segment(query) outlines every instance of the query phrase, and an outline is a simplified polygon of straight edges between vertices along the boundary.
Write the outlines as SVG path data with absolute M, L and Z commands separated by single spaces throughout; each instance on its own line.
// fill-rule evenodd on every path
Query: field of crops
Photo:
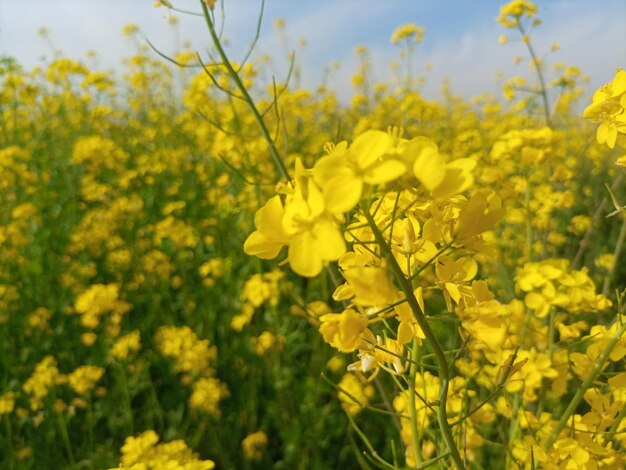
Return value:
M 205 22 L 212 56 L 188 51 L 164 58 L 139 39 L 132 24 L 124 32 L 139 45 L 119 80 L 71 57 L 62 57 L 30 70 L 6 56 L 0 66 L 0 469 L 423 469 L 623 469 L 626 461 L 626 85 L 626 71 L 618 69 L 591 98 L 580 91 L 585 74 L 574 66 L 553 65 L 533 47 L 533 33 L 540 23 L 536 6 L 525 0 L 515 0 L 500 9 L 503 48 L 510 39 L 526 43 L 530 71 L 504 82 L 503 97 L 459 98 L 445 88 L 439 102 L 423 98 L 418 77 L 402 73 L 390 83 L 373 83 L 367 49 L 358 49 L 361 67 L 354 71 L 352 100 L 347 105 L 328 84 L 306 91 L 285 80 L 262 79 L 264 63 L 228 57 L 219 34 L 219 4 L 206 0 L 197 7 Z M 389 33 L 401 60 L 409 62 L 425 31 L 409 23 Z M 177 6 L 162 0 L 156 4 L 165 9 Z

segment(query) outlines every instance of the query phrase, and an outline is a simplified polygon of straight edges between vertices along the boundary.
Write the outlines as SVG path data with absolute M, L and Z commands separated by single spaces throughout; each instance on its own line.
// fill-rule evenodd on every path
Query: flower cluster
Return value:
M 228 387 L 218 379 L 214 377 L 216 371 L 209 365 L 217 359 L 217 348 L 209 345 L 209 341 L 199 339 L 195 333 L 188 327 L 163 326 L 158 329 L 154 338 L 157 348 L 164 356 L 173 359 L 174 363 L 173 370 L 185 374 L 180 381 L 186 384 L 191 383 L 192 391 L 188 401 L 190 408 L 201 410 L 215 416 L 220 416 L 219 402 L 229 395 Z
M 617 140 L 618 134 L 626 134 L 626 71 L 619 69 L 611 82 L 606 84 L 595 92 L 593 96 L 592 102 L 584 111 L 583 116 L 587 119 L 599 124 L 596 135 L 597 142 L 600 144 L 605 144 L 610 148 L 614 148 Z M 625 166 L 626 164 L 622 158 L 620 165 Z
M 176 440 L 165 443 L 159 443 L 159 437 L 155 431 L 149 430 L 135 437 L 131 436 L 126 439 L 121 449 L 121 456 L 119 466 L 112 470 L 130 469 L 135 470 L 165 470 L 174 468 L 184 470 L 210 470 L 216 467 L 212 460 L 200 460 L 196 454 L 191 451 L 183 440 Z

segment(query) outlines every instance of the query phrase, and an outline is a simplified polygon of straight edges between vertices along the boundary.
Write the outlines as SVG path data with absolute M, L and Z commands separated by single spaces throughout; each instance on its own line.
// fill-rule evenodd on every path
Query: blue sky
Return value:
M 448 77 L 454 91 L 467 97 L 486 92 L 498 93 L 496 72 L 503 72 L 505 76 L 529 75 L 528 64 L 513 65 L 514 55 L 527 56 L 521 43 L 498 45 L 498 36 L 508 32 L 494 22 L 503 1 L 482 0 L 267 0 L 258 52 L 280 57 L 283 52 L 272 25 L 276 17 L 283 17 L 287 23 L 287 35 L 295 48 L 300 38 L 306 38 L 307 44 L 299 53 L 304 86 L 314 87 L 321 81 L 323 67 L 338 61 L 341 68 L 332 74 L 332 85 L 344 96 L 350 94 L 350 78 L 356 69 L 355 46 L 364 45 L 370 47 L 376 79 L 384 80 L 390 76 L 389 63 L 397 57 L 397 50 L 388 40 L 397 25 L 413 22 L 425 28 L 424 42 L 416 48 L 414 71 L 426 74 L 425 95 L 436 98 L 441 81 Z M 15 56 L 26 68 L 39 64 L 43 56 L 50 57 L 50 49 L 35 33 L 40 26 L 46 26 L 51 33 L 55 46 L 71 57 L 84 57 L 88 49 L 98 51 L 101 68 L 118 68 L 121 58 L 132 53 L 132 47 L 121 34 L 122 25 L 133 22 L 139 25 L 146 37 L 167 53 L 175 50 L 175 36 L 167 24 L 168 9 L 153 7 L 153 0 L 0 0 L 0 54 Z M 538 2 L 540 16 L 544 22 L 534 37 L 538 53 L 547 52 L 553 42 L 559 42 L 562 49 L 547 60 L 580 66 L 591 79 L 588 89 L 593 89 L 611 79 L 617 66 L 626 67 L 626 0 L 546 0 Z M 248 45 L 253 35 L 260 0 L 226 0 L 226 32 L 235 60 Z M 191 41 L 194 48 L 203 50 L 208 41 L 201 19 L 177 14 L 180 19 L 180 37 Z M 198 10 L 198 0 L 173 0 L 175 5 L 185 9 Z M 285 67 L 277 61 L 277 75 Z M 427 62 L 433 68 L 425 73 Z

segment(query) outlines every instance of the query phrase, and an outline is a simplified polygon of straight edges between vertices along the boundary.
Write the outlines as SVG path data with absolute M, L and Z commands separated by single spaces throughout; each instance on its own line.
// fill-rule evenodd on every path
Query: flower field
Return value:
M 142 41 L 138 29 L 130 24 L 124 32 L 138 46 L 118 78 L 86 62 L 63 56 L 29 70 L 10 57 L 0 58 L 0 468 L 5 469 L 457 469 L 623 469 L 626 463 L 626 73 L 620 67 L 592 97 L 583 94 L 584 73 L 535 50 L 532 36 L 541 23 L 537 6 L 525 0 L 515 0 L 493 13 L 502 28 L 501 48 L 514 39 L 527 45 L 528 76 L 507 78 L 500 95 L 463 99 L 444 87 L 440 101 L 427 100 L 420 92 L 420 78 L 401 65 L 392 81 L 374 84 L 368 49 L 358 48 L 352 100 L 346 104 L 326 82 L 313 91 L 294 86 L 297 59 L 285 79 L 266 79 L 263 61 L 229 57 L 220 34 L 222 4 L 202 0 L 194 14 L 203 16 L 212 54 L 183 51 L 171 58 Z M 389 32 L 402 64 L 409 64 L 428 31 L 409 23 Z M 156 6 L 176 12 L 176 2 L 160 1 Z

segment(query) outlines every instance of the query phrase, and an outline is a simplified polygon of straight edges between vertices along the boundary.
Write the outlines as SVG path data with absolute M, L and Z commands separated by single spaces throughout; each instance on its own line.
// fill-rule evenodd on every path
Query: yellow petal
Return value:
M 446 167 L 443 159 L 436 148 L 426 147 L 421 150 L 413 165 L 413 171 L 416 178 L 430 191 L 432 191 L 438 187 L 444 180 L 446 173 Z
M 308 179 L 308 193 L 307 202 L 310 209 L 310 213 L 312 217 L 316 217 L 321 214 L 324 210 L 324 197 L 321 190 L 315 183 L 312 179 Z
M 284 215 L 282 219 L 282 228 L 284 232 L 290 236 L 292 236 L 302 230 L 302 221 L 306 221 L 311 219 L 309 207 L 302 197 L 301 192 L 297 191 L 293 198 L 288 199 L 284 208 Z
M 457 260 L 457 264 L 461 270 L 463 274 L 462 281 L 468 281 L 472 279 L 476 276 L 478 268 L 477 262 L 471 257 L 467 256 L 466 257 L 462 257 Z
M 346 283 L 338 286 L 332 295 L 332 298 L 336 301 L 340 301 L 347 300 L 353 297 L 354 295 L 353 289 Z
M 325 156 L 317 160 L 313 168 L 313 173 L 315 181 L 320 187 L 324 188 L 326 183 L 337 174 L 338 171 L 342 171 L 344 169 L 348 169 L 350 165 L 347 158 L 344 155 Z
M 606 142 L 609 148 L 613 149 L 615 146 L 616 141 L 618 132 L 617 133 L 617 128 L 615 125 L 611 125 L 609 126 L 608 127 L 607 136 L 607 140 Z
M 403 175 L 406 171 L 405 165 L 401 162 L 393 159 L 389 159 L 375 165 L 373 165 L 364 173 L 363 178 L 366 183 L 372 185 L 385 183 L 396 179 Z
M 459 288 L 456 284 L 447 282 L 445 284 L 445 288 L 446 290 L 454 301 L 454 302 L 458 304 L 460 300 L 460 292 Z
M 409 342 L 413 339 L 414 335 L 413 327 L 410 322 L 406 321 L 401 321 L 399 324 L 397 334 L 397 339 L 401 344 L 405 344 Z
M 346 249 L 345 242 L 339 229 L 335 227 L 331 220 L 327 219 L 321 219 L 313 226 L 313 248 L 317 254 L 322 260 L 329 261 L 333 261 L 337 260 L 345 253 Z
M 608 125 L 604 123 L 601 123 L 598 128 L 596 134 L 596 139 L 599 144 L 603 144 L 607 142 L 608 134 Z
M 363 184 L 359 178 L 355 177 L 354 172 L 350 169 L 345 167 L 335 172 L 334 176 L 329 179 L 323 187 L 324 202 L 327 210 L 332 213 L 338 214 L 350 211 L 357 205 L 361 197 Z
M 321 257 L 316 253 L 314 241 L 313 237 L 310 231 L 306 231 L 295 236 L 290 244 L 288 252 L 288 257 L 289 263 L 294 272 L 302 276 L 309 277 L 317 276 L 321 271 L 323 267 L 323 263 Z
M 444 228 L 443 224 L 438 220 L 433 218 L 426 221 L 423 227 L 422 231 L 422 235 L 424 239 L 432 243 L 437 243 L 441 241 Z
M 474 297 L 478 303 L 492 300 L 494 297 L 493 293 L 490 291 L 487 282 L 483 280 L 476 280 L 478 281 L 473 281 L 471 286 Z
M 611 83 L 611 87 L 612 97 L 616 97 L 626 92 L 626 71 L 620 70 L 613 79 Z
M 269 239 L 276 240 L 282 240 L 286 241 L 287 237 L 286 233 L 282 229 L 282 219 L 284 215 L 284 210 L 281 201 L 280 196 L 277 195 L 268 200 L 264 206 L 255 213 L 255 227 Z
M 500 351 L 505 338 L 506 331 L 506 327 L 500 318 L 482 317 L 472 322 L 464 322 L 464 325 L 476 339 L 484 343 L 493 351 Z
M 466 190 L 472 185 L 474 180 L 471 171 L 476 167 L 476 161 L 469 158 L 464 158 L 455 160 L 447 164 L 446 167 L 445 177 L 442 183 L 433 193 L 433 197 L 438 198 L 447 198 L 460 193 Z
M 354 304 L 361 305 L 365 305 L 380 306 L 392 303 L 398 298 L 398 291 L 390 280 L 386 268 L 382 267 L 356 267 L 344 271 L 343 275 L 353 289 L 355 295 Z
M 451 280 L 457 273 L 459 269 L 455 261 L 451 258 L 446 255 L 439 256 L 435 265 L 435 271 L 437 276 L 440 281 L 446 282 Z
M 264 259 L 272 259 L 277 256 L 284 245 L 280 242 L 269 240 L 259 231 L 255 231 L 247 238 L 244 244 L 244 252 L 249 255 L 258 257 Z
M 527 307 L 531 309 L 536 310 L 542 308 L 546 304 L 546 300 L 542 295 L 535 292 L 529 292 L 525 297 L 524 302 Z
M 425 313 L 425 308 L 423 296 L 423 289 L 420 285 L 420 287 L 416 288 L 414 292 L 417 301 L 422 313 Z
M 367 131 L 356 138 L 350 148 L 351 154 L 361 169 L 365 169 L 375 162 L 386 153 L 391 144 L 391 138 L 387 133 L 380 131 Z
M 618 390 L 619 389 L 626 389 L 626 372 L 622 372 L 609 379 L 608 380 L 609 385 L 614 389 Z

